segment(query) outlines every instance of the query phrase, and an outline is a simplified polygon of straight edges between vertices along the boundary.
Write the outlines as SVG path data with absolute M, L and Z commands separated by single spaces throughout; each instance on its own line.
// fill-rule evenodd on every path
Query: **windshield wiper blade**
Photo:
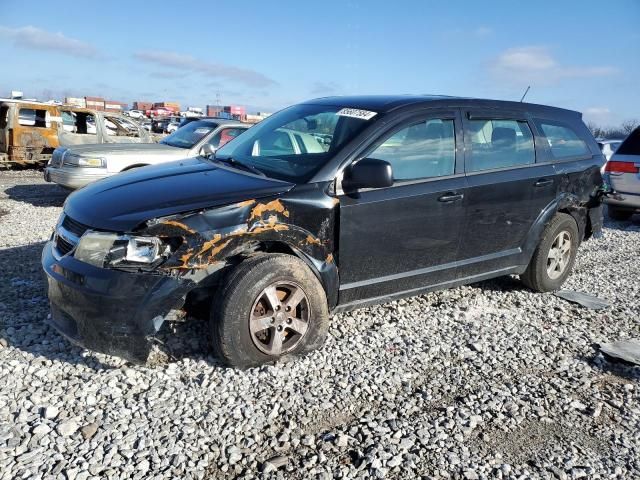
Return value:
M 213 157 L 215 160 L 232 166 L 233 167 L 239 167 L 258 175 L 266 178 L 266 174 L 257 168 L 251 165 L 242 162 L 231 157 L 223 159 Z

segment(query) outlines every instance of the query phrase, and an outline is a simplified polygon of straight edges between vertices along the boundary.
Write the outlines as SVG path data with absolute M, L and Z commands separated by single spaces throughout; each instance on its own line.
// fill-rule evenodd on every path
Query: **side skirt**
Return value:
M 490 279 L 511 274 L 522 274 L 526 268 L 526 266 L 516 266 L 508 267 L 476 275 L 466 277 L 442 283 L 403 291 L 388 295 L 360 300 L 336 306 L 331 313 L 339 313 L 375 305 L 389 302 L 403 298 L 415 296 L 433 291 L 446 289 Z

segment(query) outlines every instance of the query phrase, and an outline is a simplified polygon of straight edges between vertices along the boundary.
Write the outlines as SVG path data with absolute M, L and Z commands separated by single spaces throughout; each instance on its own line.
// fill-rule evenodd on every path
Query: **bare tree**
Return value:
M 632 120 L 627 120 L 622 123 L 620 129 L 626 135 L 624 136 L 628 135 L 638 127 L 640 126 L 640 122 L 636 119 L 630 119 Z
M 593 135 L 593 136 L 597 138 L 605 136 L 605 130 L 594 122 L 590 121 L 591 122 L 587 122 L 587 126 Z

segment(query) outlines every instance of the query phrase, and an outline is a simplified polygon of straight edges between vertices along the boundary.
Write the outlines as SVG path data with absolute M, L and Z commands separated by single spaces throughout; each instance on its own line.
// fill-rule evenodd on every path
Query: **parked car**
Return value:
M 175 117 L 171 118 L 167 125 L 165 129 L 165 133 L 172 133 L 174 132 L 180 127 L 182 119 L 178 117 Z
M 635 213 L 640 213 L 640 127 L 638 127 L 624 140 L 606 164 L 604 170 L 605 181 L 618 195 L 609 196 L 604 200 L 608 205 L 608 215 L 615 220 L 627 220 Z
M 167 117 L 172 115 L 175 113 L 173 110 L 163 107 L 157 107 L 147 111 L 146 114 L 149 117 Z
M 67 105 L 57 105 L 34 102 L 12 101 L 0 101 L 0 164 L 10 164 L 29 165 L 45 163 L 57 147 L 81 144 L 150 142 L 150 137 L 146 131 L 126 117 L 120 114 L 96 111 Z
M 165 133 L 166 128 L 171 120 L 167 117 L 162 117 L 164 118 L 156 118 L 152 120 L 151 125 L 151 132 L 160 134 Z
M 141 110 L 137 110 L 133 109 L 135 110 L 131 110 L 124 112 L 124 113 L 132 118 L 138 119 L 142 119 L 145 118 L 145 112 Z
M 606 160 L 609 160 L 616 150 L 622 143 L 623 139 L 600 139 L 596 139 L 596 140 Z
M 204 145 L 210 145 L 214 150 L 227 142 L 249 127 L 249 126 L 236 121 L 196 121 L 166 137 L 158 143 L 115 145 L 79 145 L 72 148 L 57 148 L 44 171 L 44 180 L 59 184 L 65 188 L 74 189 L 80 188 L 94 181 L 131 169 L 200 155 Z
M 290 107 L 268 117 L 210 155 L 140 169 L 97 182 L 69 196 L 52 239 L 44 248 L 42 264 L 48 278 L 52 325 L 83 346 L 141 362 L 146 358 L 154 335 L 168 322 L 181 319 L 196 306 L 211 305 L 210 333 L 214 351 L 228 364 L 245 367 L 273 361 L 285 355 L 301 354 L 321 346 L 329 328 L 329 314 L 499 276 L 517 274 L 526 286 L 539 293 L 559 289 L 570 274 L 580 243 L 600 231 L 603 217 L 600 203 L 602 152 L 577 112 L 532 104 L 446 97 L 376 96 L 323 98 Z M 331 137 L 329 144 L 316 142 L 314 132 Z

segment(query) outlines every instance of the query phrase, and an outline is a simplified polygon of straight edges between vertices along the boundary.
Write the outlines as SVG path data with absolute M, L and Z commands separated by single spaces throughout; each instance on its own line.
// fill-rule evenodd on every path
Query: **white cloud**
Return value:
M 60 32 L 52 33 L 33 26 L 28 26 L 15 28 L 0 26 L 0 37 L 10 38 L 16 47 L 25 48 L 36 50 L 47 50 L 78 57 L 95 58 L 99 56 L 98 51 L 91 45 L 85 42 L 75 39 L 66 36 Z
M 594 122 L 599 125 L 610 124 L 612 119 L 612 113 L 609 108 L 605 107 L 595 106 L 597 107 L 591 107 L 584 109 L 583 114 L 586 121 Z
M 557 61 L 547 47 L 537 46 L 510 48 L 501 54 L 490 63 L 490 70 L 495 77 L 509 82 L 521 85 L 547 85 L 556 83 L 563 79 L 572 78 L 585 78 L 607 76 L 616 74 L 619 70 L 610 66 L 579 66 L 563 65 Z
M 252 87 L 262 87 L 276 85 L 275 81 L 260 73 L 254 70 L 229 65 L 212 63 L 198 59 L 190 55 L 181 54 L 173 52 L 161 51 L 141 51 L 134 54 L 135 58 L 141 61 L 152 64 L 179 70 L 201 73 L 211 78 L 221 78 L 236 81 Z

